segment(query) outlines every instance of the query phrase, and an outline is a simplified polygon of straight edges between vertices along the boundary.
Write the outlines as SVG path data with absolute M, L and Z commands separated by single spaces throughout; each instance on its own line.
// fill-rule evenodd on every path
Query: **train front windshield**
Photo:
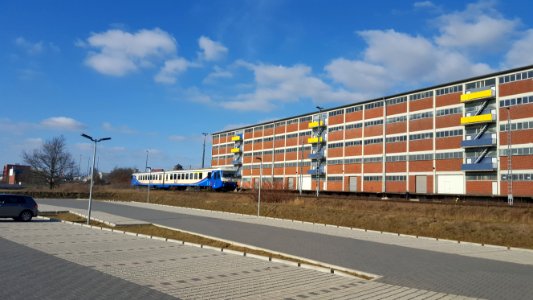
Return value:
M 236 177 L 236 172 L 234 171 L 222 171 L 222 177 L 224 181 L 234 181 Z

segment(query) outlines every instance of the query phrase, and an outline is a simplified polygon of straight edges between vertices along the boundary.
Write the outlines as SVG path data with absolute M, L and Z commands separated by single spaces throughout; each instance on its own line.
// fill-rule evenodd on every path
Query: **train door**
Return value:
M 218 171 L 213 171 L 212 174 L 211 186 L 213 189 L 217 189 L 223 186 L 222 185 L 222 184 L 220 171 L 216 170 Z

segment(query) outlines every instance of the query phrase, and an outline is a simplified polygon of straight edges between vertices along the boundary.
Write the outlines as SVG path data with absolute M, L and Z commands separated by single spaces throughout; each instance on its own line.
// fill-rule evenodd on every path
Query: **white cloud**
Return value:
M 529 29 L 523 34 L 521 38 L 513 43 L 510 49 L 507 53 L 505 58 L 504 67 L 507 68 L 523 66 L 533 64 L 533 29 Z
M 472 48 L 479 51 L 492 52 L 499 49 L 511 39 L 511 34 L 519 24 L 519 20 L 511 20 L 503 18 L 499 12 L 494 8 L 495 4 L 493 1 L 479 1 L 479 2 L 468 5 L 465 10 L 441 16 L 437 20 L 441 34 L 435 39 L 437 44 L 445 47 L 468 48 Z
M 53 129 L 67 130 L 72 131 L 79 130 L 84 128 L 84 125 L 80 122 L 79 122 L 74 119 L 67 117 L 59 116 L 61 117 L 53 117 L 43 120 L 41 123 L 42 126 Z
M 168 140 L 176 142 L 180 142 L 186 140 L 186 137 L 185 136 L 177 135 L 172 135 L 168 137 Z
M 97 51 L 91 51 L 85 61 L 86 65 L 105 75 L 118 76 L 123 76 L 140 68 L 153 66 L 154 62 L 176 54 L 176 41 L 170 34 L 158 28 L 151 30 L 143 29 L 135 33 L 131 33 L 117 29 L 113 29 L 100 33 L 94 33 L 84 42 L 77 41 L 76 45 L 89 48 L 95 48 Z
M 204 84 L 213 83 L 219 79 L 230 78 L 234 77 L 232 72 L 223 69 L 218 66 L 215 66 L 213 72 L 212 72 L 206 76 L 203 81 Z
M 123 125 L 124 126 L 115 126 L 113 125 L 109 122 L 103 122 L 101 126 L 105 131 L 113 132 L 117 133 L 126 134 L 134 134 L 137 132 L 127 126 Z
M 334 89 L 322 80 L 312 75 L 312 71 L 310 67 L 305 65 L 296 65 L 291 67 L 260 64 L 256 65 L 245 62 L 240 62 L 239 65 L 247 68 L 254 72 L 255 82 L 255 88 L 254 92 L 237 95 L 234 100 L 221 103 L 223 107 L 230 109 L 246 111 L 269 111 L 276 107 L 275 102 L 283 103 L 296 102 L 305 99 L 309 99 L 316 103 L 335 102 L 353 102 L 356 95 L 345 90 L 341 89 Z
M 416 2 L 412 5 L 416 8 L 435 8 L 436 6 L 435 4 L 430 1 L 419 1 L 421 2 Z
M 34 43 L 29 41 L 22 37 L 19 37 L 15 39 L 15 44 L 26 52 L 27 54 L 32 55 L 36 55 L 41 54 L 44 50 L 45 47 L 43 42 L 41 41 Z
M 175 59 L 167 60 L 164 65 L 161 69 L 159 73 L 155 76 L 154 80 L 159 83 L 170 84 L 174 84 L 176 81 L 176 76 L 186 71 L 191 65 L 188 61 L 182 58 L 177 58 Z
M 203 60 L 210 61 L 216 61 L 221 59 L 227 54 L 228 50 L 224 45 L 218 42 L 214 41 L 207 37 L 201 36 L 198 41 L 199 46 L 202 51 L 198 54 Z

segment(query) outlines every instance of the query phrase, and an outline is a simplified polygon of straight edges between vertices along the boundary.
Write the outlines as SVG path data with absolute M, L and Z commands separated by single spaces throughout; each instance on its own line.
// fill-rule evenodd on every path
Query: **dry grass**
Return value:
M 266 216 L 382 231 L 455 240 L 533 249 L 533 207 L 529 206 L 516 207 L 494 206 L 488 204 L 472 205 L 449 203 L 449 204 L 361 200 L 354 197 L 322 197 L 318 199 L 311 197 L 299 197 L 294 194 L 286 194 L 264 190 L 262 194 L 261 215 Z M 256 194 L 242 193 L 173 192 L 167 191 L 150 191 L 150 202 L 169 205 L 246 214 L 257 214 Z M 98 199 L 146 202 L 146 189 L 116 189 L 99 187 L 95 190 L 94 197 Z M 73 197 L 77 192 L 71 187 L 54 193 L 38 191 L 29 192 L 36 197 Z

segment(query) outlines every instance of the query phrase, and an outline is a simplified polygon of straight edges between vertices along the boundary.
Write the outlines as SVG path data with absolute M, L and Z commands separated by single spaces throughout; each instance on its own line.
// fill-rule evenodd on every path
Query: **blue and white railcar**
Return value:
M 185 189 L 190 187 L 199 188 L 207 188 L 219 191 L 229 191 L 237 189 L 237 179 L 235 176 L 235 171 L 231 169 L 213 168 L 208 169 L 198 169 L 182 170 L 168 171 L 146 172 L 136 173 L 132 174 L 131 185 L 138 187 L 142 186 L 147 187 L 149 184 L 151 188 L 161 189 Z

